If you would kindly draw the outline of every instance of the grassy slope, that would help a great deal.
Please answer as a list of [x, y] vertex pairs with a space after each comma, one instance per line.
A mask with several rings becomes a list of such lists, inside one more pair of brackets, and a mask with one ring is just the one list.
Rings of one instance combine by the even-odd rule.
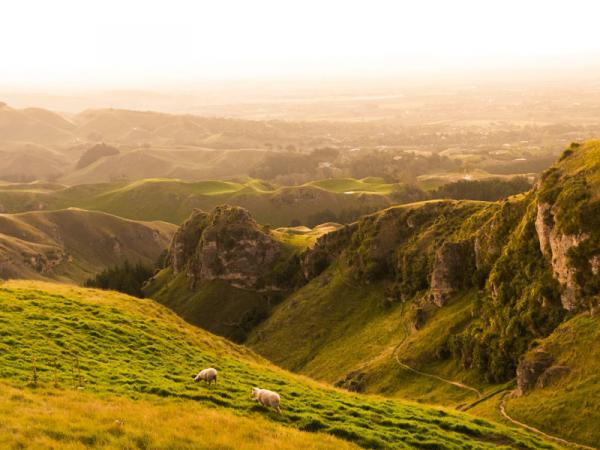
[[0, 271], [4, 276], [26, 278], [39, 278], [82, 281], [105, 268], [126, 260], [144, 263], [150, 265], [154, 264], [160, 254], [168, 245], [176, 227], [171, 224], [163, 222], [138, 222], [117, 217], [109, 214], [75, 209], [52, 211], [40, 211], [18, 214], [0, 214], [0, 250], [3, 260]]
[[146, 296], [156, 299], [162, 304], [170, 308], [191, 323], [218, 334], [236, 340], [243, 340], [247, 332], [242, 323], [244, 317], [249, 317], [255, 311], [262, 311], [267, 312], [269, 305], [265, 297], [260, 293], [233, 287], [222, 281], [205, 281], [191, 289], [185, 273], [181, 273], [174, 277], [170, 269], [165, 269], [160, 272], [149, 281], [143, 289]]
[[[136, 400], [135, 404], [126, 401], [125, 411], [132, 411], [132, 438], [142, 419], [135, 417], [137, 410], [159, 427], [170, 423], [162, 419], [177, 400], [186, 402], [183, 410], [201, 411], [207, 406], [253, 418], [257, 416], [279, 424], [311, 431], [323, 431], [368, 447], [473, 448], [495, 448], [497, 444], [523, 448], [552, 448], [536, 437], [463, 414], [368, 396], [360, 396], [332, 389], [269, 365], [251, 352], [185, 323], [173, 313], [150, 300], [134, 299], [121, 294], [35, 282], [9, 282], [0, 288], [0, 320], [2, 327], [0, 338], [0, 377], [15, 387], [24, 388], [32, 381], [32, 365], [35, 358], [42, 391], [18, 393], [8, 399], [17, 403], [20, 397], [53, 394], [71, 402], [85, 401], [85, 394], [73, 394], [71, 389], [81, 381], [85, 392], [96, 395], [89, 409], [91, 416], [98, 414], [100, 427], [109, 420], [98, 403], [107, 398], [111, 403], [127, 398]], [[283, 415], [279, 416], [255, 404], [248, 396], [253, 385], [276, 389], [282, 396]], [[91, 425], [83, 420], [83, 429], [64, 424], [63, 413], [57, 418], [39, 424], [33, 434], [38, 436], [46, 424], [52, 429], [52, 420], [63, 424], [58, 433], [50, 437], [66, 441], [85, 433]], [[211, 389], [192, 382], [191, 377], [198, 369], [209, 365], [216, 367], [221, 373], [219, 384]], [[20, 413], [23, 421], [33, 420], [39, 411], [8, 408], [10, 418]], [[12, 428], [15, 443], [24, 425], [19, 420]], [[93, 427], [90, 439], [112, 439]], [[12, 423], [3, 417], [1, 424]]]
[[597, 388], [600, 384], [600, 315], [592, 317], [587, 313], [583, 313], [562, 324], [550, 337], [540, 341], [538, 346], [545, 348], [554, 358], [554, 365], [567, 366], [571, 371], [546, 388], [537, 387], [523, 396], [508, 401], [507, 409], [513, 417], [550, 433], [557, 433], [561, 436], [590, 445], [597, 445], [600, 440], [600, 427], [589, 424], [600, 424], [600, 397], [598, 397]]
[[435, 353], [450, 328], [461, 327], [470, 313], [473, 294], [463, 295], [437, 311], [421, 330], [411, 332], [409, 305], [385, 306], [384, 284], [361, 285], [350, 279], [342, 268], [336, 266], [293, 294], [274, 310], [272, 316], [252, 333], [247, 343], [252, 348], [283, 367], [332, 383], [340, 381], [349, 373], [363, 372], [365, 391], [455, 406], [474, 400], [473, 393], [402, 369], [395, 360], [396, 355], [404, 362], [413, 367], [448, 378], [474, 384], [482, 389], [492, 389], [493, 386], [480, 385], [481, 380], [472, 372], [461, 370], [456, 364], [436, 361]]
[[354, 444], [329, 435], [303, 432], [270, 422], [260, 417], [241, 417], [228, 411], [211, 409], [188, 400], [141, 399], [135, 400], [105, 395], [96, 395], [74, 390], [50, 388], [29, 389], [17, 388], [5, 383], [0, 383], [0, 444], [2, 448], [75, 450], [93, 447], [100, 449], [128, 448], [181, 449], [262, 449], [267, 448], [290, 449], [302, 448], [313, 449], [338, 449], [355, 448]]
[[110, 183], [76, 186], [61, 190], [47, 191], [33, 190], [26, 185], [22, 191], [0, 186], [0, 210], [7, 212], [20, 212], [30, 210], [76, 207], [102, 211], [137, 220], [162, 220], [174, 223], [180, 223], [189, 216], [194, 207], [209, 210], [220, 204], [226, 203], [247, 208], [259, 222], [279, 226], [287, 226], [295, 219], [306, 224], [312, 215], [328, 210], [337, 215], [350, 210], [372, 211], [388, 206], [391, 202], [386, 196], [379, 193], [386, 185], [353, 181], [366, 186], [371, 190], [354, 190], [355, 194], [345, 194], [334, 189], [327, 190], [329, 182], [325, 180], [325, 188], [313, 183], [296, 187], [269, 188], [256, 180], [248, 180], [242, 183], [219, 181], [186, 182], [178, 180], [148, 179], [129, 183]]
[[[296, 448], [306, 446], [310, 448], [344, 448], [351, 445], [328, 437], [308, 435], [266, 422], [260, 418], [244, 419], [223, 411], [216, 412], [200, 406], [193, 400], [155, 401], [134, 401], [107, 396], [98, 398], [68, 390], [50, 390], [40, 395], [29, 392], [22, 392], [3, 386], [4, 398], [0, 399], [0, 437], [0, 446], [16, 445], [22, 448], [82, 448], [86, 445], [110, 448], [137, 448], [142, 446], [156, 448], [261, 448], [267, 447]], [[125, 427], [114, 426], [115, 417], [126, 421]], [[215, 433], [216, 428], [224, 433]], [[62, 378], [59, 384], [64, 387]]]
[[[284, 300], [274, 311], [272, 315], [253, 332], [247, 342], [255, 350], [284, 367], [330, 382], [342, 381], [347, 375], [356, 372], [363, 373], [364, 390], [408, 397], [419, 401], [438, 402], [454, 406], [472, 400], [473, 394], [468, 391], [434, 381], [402, 369], [395, 361], [396, 354], [404, 362], [414, 367], [446, 377], [471, 383], [481, 383], [473, 373], [459, 369], [457, 364], [441, 363], [435, 355], [451, 329], [459, 330], [470, 317], [473, 293], [467, 293], [440, 309], [432, 308], [425, 326], [417, 332], [412, 331], [412, 302], [388, 301], [390, 280], [368, 283], [352, 279], [352, 266], [342, 257], [333, 267]], [[434, 217], [442, 217], [453, 213], [458, 216], [458, 224], [472, 213], [485, 212], [488, 204], [481, 202], [452, 202], [430, 201], [405, 205], [384, 211], [373, 216], [398, 217], [385, 226], [391, 234], [396, 234], [403, 215], [427, 211]], [[441, 233], [455, 232], [458, 225], [450, 220], [442, 221], [434, 220], [420, 232], [417, 239], [408, 239], [408, 245], [416, 245], [423, 253]], [[372, 248], [388, 248], [391, 244], [383, 238], [381, 243], [373, 241], [369, 244]]]

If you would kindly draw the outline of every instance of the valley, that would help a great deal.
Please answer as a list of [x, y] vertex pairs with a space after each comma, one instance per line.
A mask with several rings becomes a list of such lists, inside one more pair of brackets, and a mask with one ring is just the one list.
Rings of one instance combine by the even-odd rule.
[[[233, 447], [248, 439], [243, 448], [299, 448], [594, 448], [599, 443], [596, 356], [598, 320], [598, 208], [600, 145], [597, 140], [571, 144], [561, 153], [540, 150], [533, 165], [523, 165], [522, 150], [510, 147], [508, 160], [489, 150], [477, 150], [477, 158], [465, 158], [465, 154], [366, 144], [358, 141], [384, 124], [304, 123], [215, 119], [121, 110], [88, 111], [71, 117], [38, 110], [4, 108], [0, 163], [0, 269], [1, 341], [0, 382], [7, 393], [0, 398], [0, 411], [16, 413], [0, 425], [11, 434], [5, 444], [68, 448], [93, 447], [202, 448], [205, 443], [187, 431], [198, 417], [211, 417], [205, 432], [220, 426], [232, 431], [215, 435], [206, 448]], [[258, 384], [278, 390], [283, 399], [283, 415], [268, 412], [250, 400], [250, 388]], [[223, 374], [223, 384], [210, 388], [191, 384], [191, 375], [209, 364]], [[81, 286], [111, 286], [144, 299]], [[43, 404], [54, 413], [44, 420], [36, 411]], [[345, 133], [348, 141], [331, 141], [336, 132]], [[88, 404], [92, 412], [84, 418], [75, 419]], [[306, 149], [299, 145], [300, 136], [312, 139]], [[142, 425], [147, 419], [156, 424], [151, 432]]]
[[0, 11], [0, 339], [0, 450], [600, 450], [600, 75], [599, 2], [584, 0], [525, 2], [517, 0], [393, 1], [222, 1], [23, 0], [3, 2]]

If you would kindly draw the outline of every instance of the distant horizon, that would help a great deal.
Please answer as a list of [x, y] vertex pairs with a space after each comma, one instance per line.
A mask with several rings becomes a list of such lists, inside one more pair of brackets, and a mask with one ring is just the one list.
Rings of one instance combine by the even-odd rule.
[[600, 11], [600, 5], [590, 0], [520, 2], [516, 0], [480, 2], [474, 0], [405, 2], [379, 1], [370, 2], [330, 0], [326, 2], [309, 0], [297, 5], [271, 0], [260, 0], [251, 3], [235, 0], [210, 3], [181, 0], [77, 2], [65, 0], [51, 2], [25, 0], [5, 3], [0, 8], [2, 23], [0, 38], [4, 43], [0, 75], [0, 87], [22, 90], [140, 89], [195, 88], [200, 84], [219, 82], [232, 83], [280, 80], [306, 80], [399, 77], [447, 78], [468, 76], [471, 72], [569, 71], [600, 59], [600, 41], [597, 37], [595, 21]]
[[133, 86], [126, 85], [78, 87], [74, 86], [49, 86], [40, 87], [24, 85], [18, 86], [0, 83], [0, 101], [14, 108], [40, 107], [70, 114], [77, 113], [87, 109], [110, 108], [154, 111], [172, 113], [194, 112], [195, 108], [219, 105], [242, 105], [248, 103], [262, 103], [273, 104], [295, 102], [345, 101], [351, 99], [365, 100], [397, 96], [419, 92], [449, 92], [453, 89], [481, 89], [499, 87], [511, 89], [551, 89], [555, 86], [567, 90], [572, 82], [577, 82], [600, 88], [600, 63], [564, 61], [556, 68], [549, 60], [546, 66], [531, 68], [457, 71], [450, 73], [395, 74], [366, 76], [355, 75], [314, 77], [242, 78], [234, 80], [219, 78], [192, 82]]

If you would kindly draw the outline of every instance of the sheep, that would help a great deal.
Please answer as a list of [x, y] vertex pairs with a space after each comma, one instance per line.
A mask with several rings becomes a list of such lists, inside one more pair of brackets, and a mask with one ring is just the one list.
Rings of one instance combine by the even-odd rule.
[[268, 407], [272, 407], [277, 413], [281, 414], [280, 403], [280, 396], [276, 393], [272, 391], [264, 389], [253, 387], [252, 390], [252, 396], [260, 403]]
[[197, 382], [201, 380], [204, 381], [210, 385], [213, 380], [216, 385], [217, 381], [217, 370], [213, 368], [206, 368], [208, 369], [201, 370], [196, 376], [192, 376], [192, 377], [196, 383]]

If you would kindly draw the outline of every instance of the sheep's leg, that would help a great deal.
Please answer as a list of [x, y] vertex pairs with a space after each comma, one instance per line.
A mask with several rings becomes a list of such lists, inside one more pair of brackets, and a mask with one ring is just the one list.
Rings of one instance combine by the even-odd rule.
[[281, 410], [279, 405], [278, 405], [276, 406], [275, 407], [275, 411], [279, 414], [281, 414]]

